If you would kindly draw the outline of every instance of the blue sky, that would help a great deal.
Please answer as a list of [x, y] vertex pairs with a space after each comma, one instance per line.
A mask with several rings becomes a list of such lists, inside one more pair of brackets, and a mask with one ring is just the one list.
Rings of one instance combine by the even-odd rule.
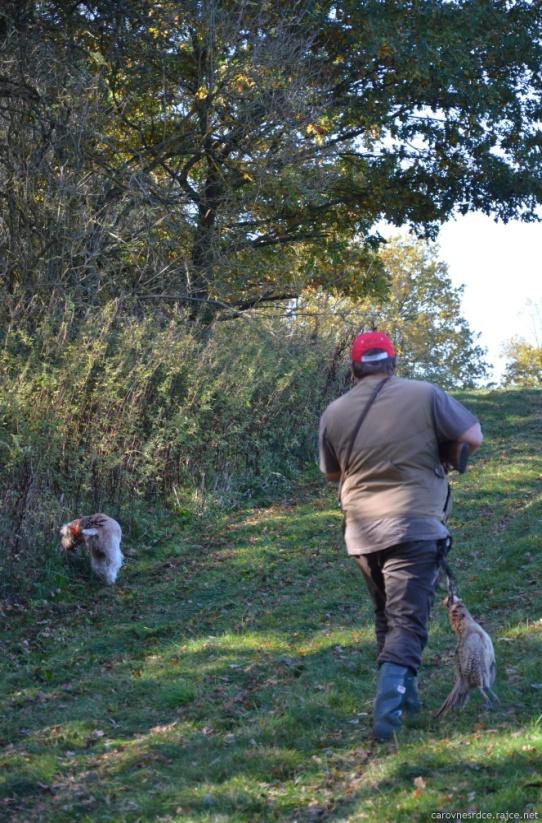
[[[482, 333], [478, 342], [488, 350], [488, 361], [493, 365], [493, 379], [500, 379], [506, 362], [501, 350], [504, 341], [518, 335], [533, 343], [541, 344], [542, 330], [542, 223], [527, 224], [516, 221], [506, 224], [498, 223], [483, 214], [473, 213], [447, 223], [441, 230], [439, 237], [440, 257], [447, 265], [454, 285], [464, 284], [463, 313], [473, 331]], [[538, 319], [528, 304], [529, 300], [539, 307]]]

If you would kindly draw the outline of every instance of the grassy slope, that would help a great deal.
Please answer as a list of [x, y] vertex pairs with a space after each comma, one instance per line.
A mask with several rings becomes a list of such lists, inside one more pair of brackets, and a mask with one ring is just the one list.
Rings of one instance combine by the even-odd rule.
[[432, 820], [431, 813], [457, 811], [507, 812], [541, 811], [542, 677], [540, 662], [542, 619], [540, 538], [542, 515], [542, 393], [466, 394], [464, 399], [483, 421], [487, 439], [483, 451], [466, 476], [456, 481], [454, 562], [464, 599], [494, 637], [498, 660], [497, 690], [502, 705], [490, 714], [481, 714], [477, 694], [460, 717], [437, 722], [431, 716], [449, 690], [453, 677], [453, 640], [443, 607], [436, 607], [421, 680], [425, 711], [415, 725], [402, 730], [400, 747], [381, 745], [369, 751], [367, 739], [375, 677], [370, 607], [359, 575], [345, 556], [333, 498], [316, 483], [299, 500], [266, 509], [237, 513], [197, 528], [161, 520], [158, 528], [127, 545], [127, 562], [116, 590], [107, 590], [89, 580], [86, 563], [48, 573], [60, 590], [29, 605], [7, 605], [1, 698], [0, 816], [16, 821], [101, 821]]

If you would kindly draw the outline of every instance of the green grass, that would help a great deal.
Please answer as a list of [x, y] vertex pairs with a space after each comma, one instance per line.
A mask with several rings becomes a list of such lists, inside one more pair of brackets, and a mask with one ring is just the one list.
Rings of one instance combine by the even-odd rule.
[[541, 666], [542, 616], [540, 539], [542, 518], [542, 392], [470, 393], [463, 398], [483, 421], [487, 441], [465, 477], [455, 479], [454, 546], [452, 558], [463, 598], [493, 636], [498, 659], [497, 691], [502, 703], [492, 713], [482, 713], [476, 694], [461, 715], [436, 722], [433, 716], [453, 681], [453, 639], [444, 609], [436, 604], [420, 682], [425, 708], [417, 722], [404, 727], [398, 743], [371, 747], [368, 739], [375, 675], [371, 609], [359, 573], [345, 555], [333, 496], [318, 480], [302, 489], [295, 500], [193, 523], [156, 516], [156, 527], [126, 543], [127, 561], [115, 589], [105, 589], [90, 578], [86, 562], [49, 568], [34, 601], [4, 604], [1, 701], [0, 817], [10, 821], [251, 821], [432, 821], [434, 814], [457, 812], [542, 812], [542, 673]]

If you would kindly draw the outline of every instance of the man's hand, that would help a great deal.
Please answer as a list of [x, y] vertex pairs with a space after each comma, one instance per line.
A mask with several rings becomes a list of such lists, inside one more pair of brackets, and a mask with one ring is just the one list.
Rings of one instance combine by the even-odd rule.
[[467, 469], [469, 456], [479, 448], [483, 441], [480, 424], [476, 423], [455, 440], [442, 443], [439, 448], [440, 459], [447, 471], [455, 470], [463, 474]]
[[467, 443], [471, 454], [478, 450], [483, 442], [483, 437], [480, 424], [476, 423], [456, 439], [458, 443]]

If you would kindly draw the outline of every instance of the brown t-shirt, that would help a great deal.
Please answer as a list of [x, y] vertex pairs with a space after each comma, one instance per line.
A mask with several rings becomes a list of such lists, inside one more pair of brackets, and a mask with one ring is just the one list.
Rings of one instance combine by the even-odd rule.
[[[346, 526], [345, 538], [348, 554], [353, 555], [372, 553], [403, 542], [418, 540], [437, 540], [448, 536], [448, 530], [442, 521], [435, 517], [406, 516], [366, 519], [349, 515]], [[451, 440], [455, 440], [478, 421], [462, 404], [437, 387], [432, 385], [432, 415], [436, 438], [439, 443]], [[326, 428], [325, 412], [321, 419], [319, 440], [320, 456], [320, 469], [325, 473], [342, 471], [333, 443]]]

